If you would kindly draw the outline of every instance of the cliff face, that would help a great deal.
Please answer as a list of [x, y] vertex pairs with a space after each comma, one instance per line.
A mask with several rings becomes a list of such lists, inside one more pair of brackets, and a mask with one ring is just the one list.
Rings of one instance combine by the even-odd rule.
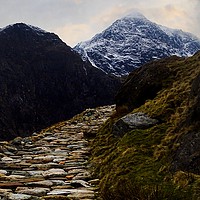
[[199, 130], [200, 126], [200, 97], [199, 92], [200, 84], [200, 51], [192, 57], [185, 59], [173, 57], [150, 63], [137, 70], [130, 74], [117, 94], [116, 101], [117, 105], [115, 114], [105, 124], [99, 131], [93, 145], [93, 160], [96, 171], [101, 180], [100, 185], [102, 196], [106, 199], [189, 199], [195, 199], [199, 198], [200, 152], [199, 144], [200, 138]]
[[46, 32], [38, 28], [24, 24], [15, 24], [0, 30], [0, 139], [10, 139], [16, 136], [28, 135], [34, 131], [45, 127], [53, 123], [64, 120], [89, 107], [95, 107], [100, 105], [113, 103], [113, 99], [116, 89], [119, 84], [118, 80], [112, 77], [107, 76], [101, 71], [82, 61], [78, 54], [74, 52], [71, 48], [61, 41], [55, 34]]

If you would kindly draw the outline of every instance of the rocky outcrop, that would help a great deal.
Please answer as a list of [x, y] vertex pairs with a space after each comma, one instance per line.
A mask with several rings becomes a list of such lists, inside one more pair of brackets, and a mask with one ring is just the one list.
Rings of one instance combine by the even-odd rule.
[[122, 136], [129, 131], [136, 129], [146, 129], [151, 127], [158, 123], [158, 120], [150, 118], [145, 114], [140, 112], [138, 113], [132, 113], [125, 116], [121, 118], [116, 122], [114, 123], [112, 133], [116, 136]]
[[68, 119], [78, 113], [89, 107], [93, 107], [111, 104], [115, 95], [117, 86], [119, 82], [116, 78], [109, 76], [87, 63], [82, 61], [79, 55], [63, 42], [55, 34], [46, 32], [36, 27], [20, 23], [0, 29], [0, 139], [11, 139], [17, 136], [26, 136], [35, 131], [60, 121]]
[[36, 200], [58, 199], [62, 200], [66, 199], [97, 199], [96, 187], [99, 180], [92, 177], [90, 167], [88, 164], [88, 157], [90, 154], [90, 150], [88, 146], [88, 140], [84, 137], [84, 133], [91, 129], [95, 132], [100, 125], [107, 119], [113, 111], [114, 107], [112, 105], [95, 109], [90, 109], [68, 121], [57, 124], [39, 133], [35, 133], [29, 137], [21, 138], [17, 138], [9, 142], [5, 141], [1, 141], [0, 158], [0, 199], [7, 200], [21, 200], [25, 199]]

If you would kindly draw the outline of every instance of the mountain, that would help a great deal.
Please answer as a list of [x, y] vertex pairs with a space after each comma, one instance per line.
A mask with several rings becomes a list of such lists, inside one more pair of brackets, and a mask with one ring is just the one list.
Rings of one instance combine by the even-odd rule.
[[185, 57], [193, 55], [196, 51], [200, 49], [200, 40], [192, 34], [184, 32], [181, 30], [172, 29], [159, 25], [150, 21], [141, 14], [139, 13], [133, 13], [116, 21], [109, 27], [101, 33], [97, 34], [90, 40], [78, 44], [73, 48], [82, 56], [83, 60], [88, 60], [95, 66], [101, 69], [107, 73], [116, 75], [118, 76], [125, 75], [142, 65], [152, 60], [171, 56], [172, 55], [182, 56]]
[[100, 193], [103, 199], [109, 200], [134, 199], [147, 199], [151, 200], [172, 199], [182, 199], [187, 200], [199, 198], [200, 168], [200, 96], [200, 50], [191, 57], [185, 58], [173, 56], [148, 63], [129, 74], [126, 80], [122, 85], [116, 96], [116, 111], [109, 120], [107, 120], [99, 130], [93, 141], [92, 148], [92, 158], [94, 169], [94, 173], [100, 180]]
[[113, 103], [113, 98], [119, 82], [115, 77], [108, 76], [100, 70], [83, 61], [77, 53], [63, 42], [55, 34], [44, 31], [42, 29], [21, 23], [17, 23], [0, 29], [0, 139], [10, 139], [17, 136], [24, 136], [47, 126], [53, 123], [67, 119], [72, 116], [89, 107], [95, 107], [99, 105], [109, 104]]

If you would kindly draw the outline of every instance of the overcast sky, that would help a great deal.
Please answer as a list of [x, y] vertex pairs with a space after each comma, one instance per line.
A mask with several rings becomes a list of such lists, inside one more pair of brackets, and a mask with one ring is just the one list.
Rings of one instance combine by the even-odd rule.
[[55, 32], [62, 40], [72, 47], [80, 41], [84, 41], [89, 39], [106, 28], [119, 18], [136, 10], [140, 12], [150, 20], [159, 24], [173, 28], [181, 29], [185, 31], [190, 32], [200, 37], [200, 0], [0, 0], [0, 28], [17, 22], [22, 22], [36, 26], [37, 26], [47, 31]]

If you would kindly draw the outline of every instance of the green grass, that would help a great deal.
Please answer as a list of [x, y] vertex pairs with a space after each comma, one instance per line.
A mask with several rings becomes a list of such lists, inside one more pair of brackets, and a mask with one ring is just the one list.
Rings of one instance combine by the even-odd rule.
[[161, 123], [151, 128], [144, 130], [135, 130], [128, 132], [122, 137], [117, 137], [112, 135], [112, 127], [115, 121], [125, 114], [126, 106], [115, 113], [111, 119], [107, 121], [99, 131], [95, 139], [91, 145], [93, 154], [91, 160], [94, 167], [94, 174], [100, 178], [100, 192], [104, 200], [155, 200], [153, 199], [162, 200], [181, 200], [198, 199], [200, 188], [200, 176], [181, 171], [175, 172], [170, 171], [170, 165], [173, 153], [179, 145], [176, 139], [193, 127], [184, 127], [180, 126], [184, 121], [190, 108], [193, 103], [188, 101], [190, 94], [191, 84], [194, 79], [200, 72], [200, 62], [199, 55], [184, 60], [180, 60], [173, 63], [168, 66], [173, 73], [167, 80], [163, 80], [163, 88], [154, 99], [146, 101], [142, 106], [133, 110], [132, 112], [143, 112], [154, 118], [158, 119]]

